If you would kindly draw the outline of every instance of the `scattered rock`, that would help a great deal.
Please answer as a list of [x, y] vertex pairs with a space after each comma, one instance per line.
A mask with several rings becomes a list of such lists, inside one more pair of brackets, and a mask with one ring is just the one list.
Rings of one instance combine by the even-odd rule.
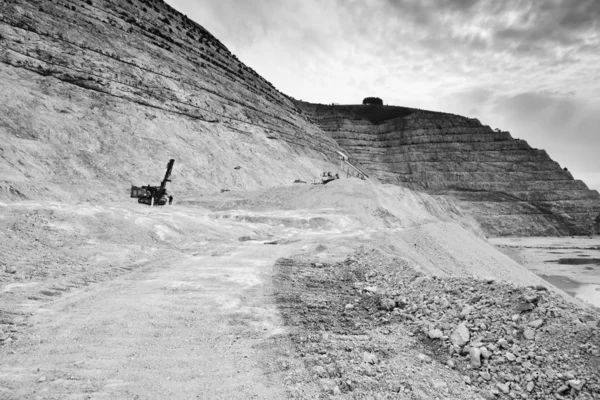
[[534, 389], [535, 385], [532, 381], [529, 381], [527, 384], [526, 389], [529, 393], [530, 392]]
[[578, 391], [580, 391], [582, 388], [585, 382], [581, 380], [575, 379], [571, 379], [566, 382], [569, 386]]
[[502, 393], [508, 394], [510, 390], [508, 386], [508, 385], [501, 383], [497, 383], [496, 386]]
[[488, 359], [491, 357], [491, 353], [490, 352], [486, 346], [483, 346], [479, 348], [482, 357], [487, 360]]
[[528, 326], [529, 326], [535, 329], [539, 328], [543, 323], [543, 320], [541, 319], [537, 319], [530, 322], [529, 322]]
[[562, 394], [568, 391], [569, 389], [570, 388], [566, 385], [562, 385], [557, 389], [557, 393]]
[[529, 328], [525, 329], [523, 334], [525, 338], [525, 339], [530, 340], [534, 340], [535, 338], [535, 331], [532, 329]]
[[471, 364], [473, 367], [477, 368], [481, 367], [481, 351], [476, 347], [471, 347], [469, 351]]
[[450, 339], [451, 343], [456, 346], [462, 347], [468, 343], [470, 336], [469, 330], [465, 324], [461, 323], [452, 333]]
[[428, 336], [432, 339], [439, 339], [443, 336], [443, 332], [441, 330], [437, 329], [433, 329], [428, 332]]
[[530, 311], [534, 309], [535, 307], [532, 303], [528, 302], [521, 302], [516, 307], [518, 311], [522, 312], [526, 311]]
[[573, 371], [568, 371], [562, 375], [562, 378], [565, 380], [570, 380], [575, 379], [575, 372]]
[[500, 347], [504, 349], [508, 349], [510, 346], [509, 347], [508, 343], [505, 338], [500, 338], [497, 343]]

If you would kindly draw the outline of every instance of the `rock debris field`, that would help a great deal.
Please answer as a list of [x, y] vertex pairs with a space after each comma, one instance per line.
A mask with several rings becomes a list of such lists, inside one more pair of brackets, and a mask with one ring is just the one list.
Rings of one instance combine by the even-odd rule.
[[558, 291], [471, 232], [469, 217], [439, 207], [430, 197], [396, 187], [345, 178], [326, 185], [293, 185], [252, 192], [239, 191], [182, 195], [173, 207], [152, 208], [125, 202], [103, 205], [31, 202], [1, 203], [2, 260], [0, 292], [0, 399], [106, 398], [297, 399], [441, 399], [544, 398], [599, 399], [599, 312]]
[[[319, 378], [323, 390], [333, 395], [353, 394], [355, 398], [510, 398], [536, 399], [559, 398], [598, 398], [600, 391], [598, 372], [600, 353], [599, 317], [597, 312], [580, 308], [551, 292], [544, 286], [518, 287], [492, 279], [426, 276], [411, 268], [405, 260], [392, 258], [374, 249], [363, 249], [342, 262], [334, 264], [312, 263], [300, 260], [280, 260], [278, 277], [287, 291], [278, 296], [286, 322], [299, 330], [293, 341], [307, 364]], [[442, 381], [449, 370], [458, 373]]]

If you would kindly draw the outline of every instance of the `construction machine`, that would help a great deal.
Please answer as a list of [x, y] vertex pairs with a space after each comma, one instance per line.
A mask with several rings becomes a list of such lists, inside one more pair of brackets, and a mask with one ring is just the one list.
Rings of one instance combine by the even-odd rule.
[[326, 184], [334, 180], [339, 179], [339, 175], [337, 173], [334, 175], [330, 172], [323, 172], [322, 175], [321, 180], [321, 184]]
[[138, 198], [138, 203], [150, 205], [150, 206], [171, 204], [173, 197], [168, 194], [166, 188], [166, 183], [171, 181], [169, 180], [174, 164], [175, 159], [170, 159], [167, 165], [167, 170], [164, 178], [159, 186], [154, 186], [148, 185], [139, 187], [135, 186], [131, 186], [131, 198]]

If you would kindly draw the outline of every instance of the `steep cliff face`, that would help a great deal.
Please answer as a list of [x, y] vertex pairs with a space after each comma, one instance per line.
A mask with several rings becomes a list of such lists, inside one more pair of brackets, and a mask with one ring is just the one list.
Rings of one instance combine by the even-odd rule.
[[460, 201], [461, 207], [475, 215], [482, 226], [491, 235], [559, 235], [596, 233], [600, 231], [600, 196], [597, 191], [591, 190], [580, 180], [575, 180], [542, 150], [532, 148], [523, 140], [513, 139], [508, 132], [494, 131], [477, 120], [449, 114], [399, 107], [373, 106], [329, 106], [299, 103], [311, 120], [332, 137], [372, 174], [383, 182], [396, 184], [437, 195], [449, 195]]
[[161, 178], [168, 158], [176, 158], [173, 180], [174, 189], [254, 188], [293, 182], [297, 178], [307, 179], [332, 168], [331, 161], [337, 162], [337, 143], [303, 118], [299, 108], [254, 71], [243, 64], [206, 30], [161, 1], [140, 0], [118, 1], [99, 0], [87, 1], [67, 0], [39, 1], [9, 0], [0, 2], [0, 185], [0, 196], [7, 198], [62, 198], [85, 199], [122, 196], [128, 185], [155, 183]]

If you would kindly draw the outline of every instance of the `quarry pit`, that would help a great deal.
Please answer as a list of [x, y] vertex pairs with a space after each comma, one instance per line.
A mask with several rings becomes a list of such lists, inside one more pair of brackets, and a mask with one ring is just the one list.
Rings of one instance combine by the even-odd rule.
[[[0, 3], [0, 336], [0, 399], [320, 399], [600, 399], [600, 314], [598, 310], [600, 195], [555, 162], [546, 152], [474, 118], [401, 106], [312, 104], [289, 97], [240, 60], [206, 29], [160, 0], [8, 0]], [[128, 197], [131, 186], [159, 182], [167, 160], [177, 160], [167, 190], [176, 197], [172, 204], [152, 208]], [[341, 177], [324, 185], [315, 184], [326, 170]]]

